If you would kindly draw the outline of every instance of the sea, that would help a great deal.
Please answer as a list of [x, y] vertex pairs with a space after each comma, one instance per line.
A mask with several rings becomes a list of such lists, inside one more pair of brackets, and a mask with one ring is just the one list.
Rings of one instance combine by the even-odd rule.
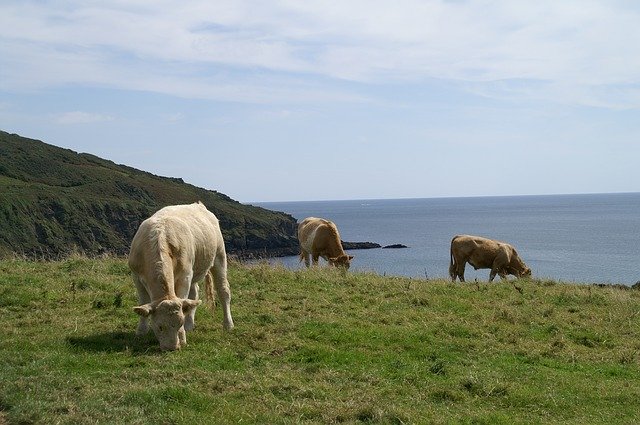
[[[534, 278], [581, 283], [600, 283], [633, 285], [640, 280], [640, 193], [601, 194], [405, 199], [389, 199], [289, 202], [269, 202], [254, 204], [269, 209], [289, 213], [299, 221], [309, 216], [326, 218], [336, 223], [343, 241], [356, 242], [375, 242], [381, 245], [403, 244], [408, 248], [353, 250], [347, 252], [353, 256], [351, 270], [376, 272], [382, 275], [418, 278], [449, 278], [450, 242], [454, 235], [463, 234], [482, 236], [510, 243], [516, 248], [520, 256], [531, 269]], [[465, 274], [466, 281], [487, 281], [489, 269], [475, 270], [467, 264]], [[293, 269], [303, 267], [296, 256], [269, 260]]]

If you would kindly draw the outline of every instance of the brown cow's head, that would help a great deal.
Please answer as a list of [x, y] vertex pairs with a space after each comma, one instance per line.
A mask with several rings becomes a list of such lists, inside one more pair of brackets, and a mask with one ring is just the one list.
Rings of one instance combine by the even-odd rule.
[[348, 255], [344, 254], [337, 257], [335, 257], [329, 258], [329, 264], [333, 266], [345, 268], [347, 270], [348, 270], [350, 266], [350, 261], [355, 257]]
[[513, 252], [513, 256], [511, 260], [510, 265], [508, 268], [508, 272], [513, 275], [519, 278], [530, 278], [532, 273], [530, 268], [525, 264], [519, 256], [516, 250], [512, 248]]
[[532, 272], [530, 268], [526, 266], [525, 265], [523, 272], [522, 270], [519, 276], [520, 277], [530, 278], [532, 274]]
[[170, 300], [163, 300], [159, 302], [146, 304], [134, 307], [134, 311], [141, 316], [150, 318], [153, 331], [160, 344], [161, 350], [176, 350], [181, 348], [181, 346], [186, 345], [186, 339], [184, 327], [185, 315], [189, 314], [191, 310], [197, 307], [201, 302], [189, 299], [172, 299]]
[[514, 268], [514, 266], [510, 267], [507, 268], [508, 273], [513, 275], [519, 278], [530, 278], [532, 273], [531, 269], [525, 265], [522, 261], [519, 261], [519, 265], [518, 263]]

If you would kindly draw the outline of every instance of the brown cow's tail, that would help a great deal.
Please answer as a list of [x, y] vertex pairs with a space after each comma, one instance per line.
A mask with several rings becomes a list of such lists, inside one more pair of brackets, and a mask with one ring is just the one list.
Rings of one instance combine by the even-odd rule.
[[215, 311], [215, 294], [213, 277], [210, 269], [206, 274], [204, 283], [206, 284], [204, 288], [205, 292], [205, 296], [208, 306], [211, 311]]
[[457, 266], [453, 253], [453, 243], [455, 239], [455, 237], [454, 237], [451, 242], [450, 255], [450, 259], [449, 274], [452, 280], [455, 281], [457, 274]]

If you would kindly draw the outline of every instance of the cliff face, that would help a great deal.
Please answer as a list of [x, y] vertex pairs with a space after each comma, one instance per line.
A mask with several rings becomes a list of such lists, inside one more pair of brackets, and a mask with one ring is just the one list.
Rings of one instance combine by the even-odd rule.
[[130, 242], [141, 221], [166, 205], [182, 204], [200, 201], [218, 217], [229, 254], [280, 255], [297, 253], [296, 221], [291, 215], [242, 204], [221, 193], [187, 184], [178, 178], [161, 177], [87, 154], [81, 154], [34, 140], [0, 131], [0, 256], [16, 253], [30, 257], [56, 258], [77, 251], [91, 256], [107, 253], [122, 255], [128, 253]]

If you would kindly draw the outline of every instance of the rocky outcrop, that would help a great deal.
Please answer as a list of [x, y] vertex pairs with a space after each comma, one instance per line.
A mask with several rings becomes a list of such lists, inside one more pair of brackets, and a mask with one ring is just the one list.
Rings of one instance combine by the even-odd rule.
[[370, 249], [381, 248], [381, 245], [377, 243], [369, 242], [349, 242], [341, 241], [343, 249], [345, 250], [349, 250]]
[[407, 248], [409, 247], [403, 244], [390, 244], [392, 245], [387, 245], [381, 248], [386, 249], [394, 249], [403, 248]]

